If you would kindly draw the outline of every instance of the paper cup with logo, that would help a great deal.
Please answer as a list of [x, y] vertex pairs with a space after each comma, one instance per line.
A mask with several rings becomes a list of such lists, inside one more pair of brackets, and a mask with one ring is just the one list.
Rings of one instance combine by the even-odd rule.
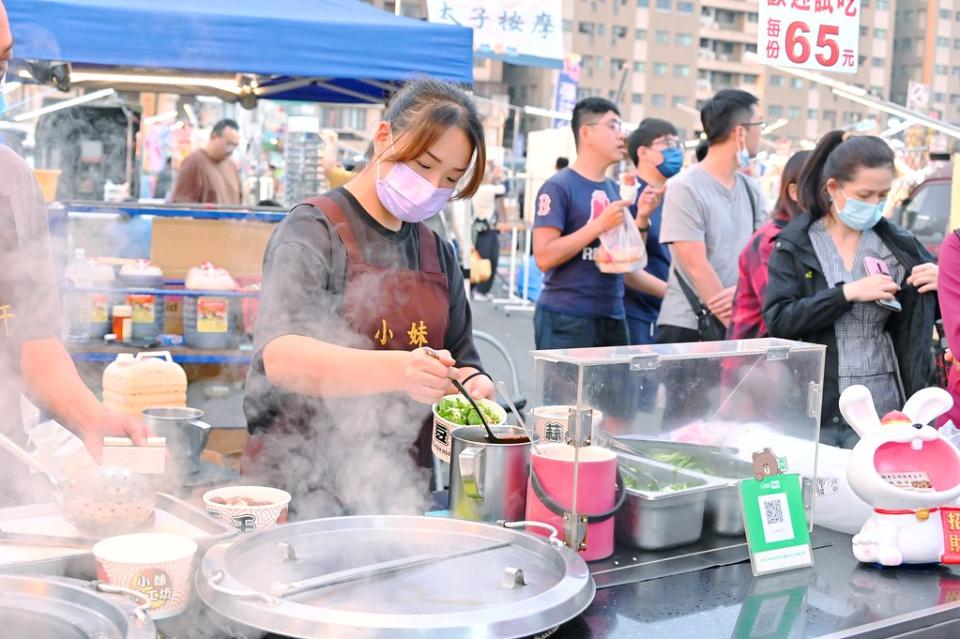
[[[577, 407], [570, 405], [546, 405], [532, 409], [534, 430], [539, 442], [568, 443], [572, 436], [568, 432], [569, 412]], [[591, 433], [581, 433], [582, 437], [592, 435], [604, 417], [601, 411], [593, 409], [592, 416], [592, 428]]]
[[[449, 421], [438, 414], [439, 404], [432, 405], [434, 420], [434, 424], [431, 448], [435, 456], [446, 463], [450, 462], [452, 443], [452, 432], [456, 429], [472, 425], [459, 424]], [[497, 416], [496, 423], [489, 424], [490, 426], [506, 424], [507, 416], [506, 411], [494, 401], [486, 399], [475, 399], [476, 402]], [[468, 401], [458, 394], [445, 396], [444, 400]]]
[[[273, 528], [278, 524], [286, 523], [289, 504], [292, 496], [286, 491], [266, 486], [232, 486], [215, 489], [207, 492], [203, 496], [203, 501], [207, 511], [211, 517], [228, 521], [241, 532], [256, 532]], [[230, 503], [241, 497], [248, 501], [259, 502], [252, 505], [241, 503]], [[222, 500], [228, 503], [217, 503]]]
[[162, 619], [180, 614], [189, 604], [192, 594], [192, 580], [195, 558], [198, 548], [196, 542], [185, 536], [163, 533], [141, 533], [110, 537], [95, 544], [92, 550], [97, 562], [99, 579], [107, 584], [138, 591], [152, 602], [148, 611], [153, 619]]

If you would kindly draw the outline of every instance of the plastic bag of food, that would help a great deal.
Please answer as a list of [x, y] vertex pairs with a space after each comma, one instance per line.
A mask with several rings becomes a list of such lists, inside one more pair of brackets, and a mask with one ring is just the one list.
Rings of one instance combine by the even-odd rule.
[[597, 266], [603, 273], [628, 273], [645, 267], [647, 262], [647, 255], [642, 237], [628, 211], [625, 209], [622, 224], [600, 235], [601, 247], [597, 252], [596, 261]]
[[[628, 209], [623, 210], [623, 223], [619, 226], [603, 233], [600, 237], [601, 246], [596, 253], [596, 264], [603, 273], [627, 273], [645, 267], [647, 260], [645, 244]], [[638, 185], [634, 175], [626, 173], [620, 176], [620, 199], [635, 204], [638, 194]], [[600, 202], [595, 202], [594, 207], [595, 215], [599, 214]]]

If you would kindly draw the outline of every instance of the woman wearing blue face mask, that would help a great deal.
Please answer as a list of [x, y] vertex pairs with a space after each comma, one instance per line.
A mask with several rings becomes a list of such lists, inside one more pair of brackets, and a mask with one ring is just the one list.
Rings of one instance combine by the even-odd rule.
[[842, 390], [859, 383], [871, 389], [879, 414], [901, 409], [906, 399], [930, 382], [933, 369], [931, 334], [937, 314], [937, 270], [931, 256], [911, 234], [882, 217], [885, 201], [895, 175], [894, 154], [883, 139], [834, 131], [824, 136], [805, 164], [799, 180], [799, 204], [804, 211], [780, 233], [769, 264], [769, 282], [765, 296], [764, 318], [771, 336], [819, 343], [827, 346], [821, 425], [821, 442], [848, 447], [856, 443], [857, 436], [843, 421], [837, 404]]
[[[415, 511], [418, 492], [427, 492], [408, 452], [423, 466], [430, 465], [430, 404], [455, 391], [450, 378], [459, 379], [474, 397], [493, 397], [492, 381], [481, 372], [459, 262], [452, 247], [423, 224], [450, 200], [471, 197], [481, 183], [485, 161], [484, 131], [475, 106], [463, 91], [448, 83], [421, 79], [407, 85], [393, 97], [373, 136], [373, 154], [364, 169], [343, 187], [295, 207], [275, 231], [267, 247], [252, 366], [247, 379], [244, 407], [250, 432], [243, 472], [291, 492], [298, 515]], [[381, 483], [366, 476], [372, 463], [383, 474]], [[379, 483], [381, 491], [368, 490]]]

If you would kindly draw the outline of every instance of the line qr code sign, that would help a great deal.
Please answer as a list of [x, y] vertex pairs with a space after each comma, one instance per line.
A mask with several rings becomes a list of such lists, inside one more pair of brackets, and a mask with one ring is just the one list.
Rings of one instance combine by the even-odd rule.
[[767, 523], [772, 525], [783, 523], [783, 509], [780, 500], [768, 500], [770, 501], [763, 502], [764, 514]]
[[790, 540], [795, 537], [786, 494], [782, 492], [770, 495], [764, 495], [758, 498], [764, 535], [766, 543], [776, 543]]

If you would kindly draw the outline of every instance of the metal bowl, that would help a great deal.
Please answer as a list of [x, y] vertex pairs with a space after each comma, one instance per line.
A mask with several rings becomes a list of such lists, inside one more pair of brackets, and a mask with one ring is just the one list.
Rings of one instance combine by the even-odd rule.
[[6, 575], [0, 575], [0, 625], [3, 637], [47, 637], [59, 639], [156, 639], [156, 632], [153, 622], [145, 615], [126, 596], [97, 592], [97, 582], [86, 582], [72, 579]]

